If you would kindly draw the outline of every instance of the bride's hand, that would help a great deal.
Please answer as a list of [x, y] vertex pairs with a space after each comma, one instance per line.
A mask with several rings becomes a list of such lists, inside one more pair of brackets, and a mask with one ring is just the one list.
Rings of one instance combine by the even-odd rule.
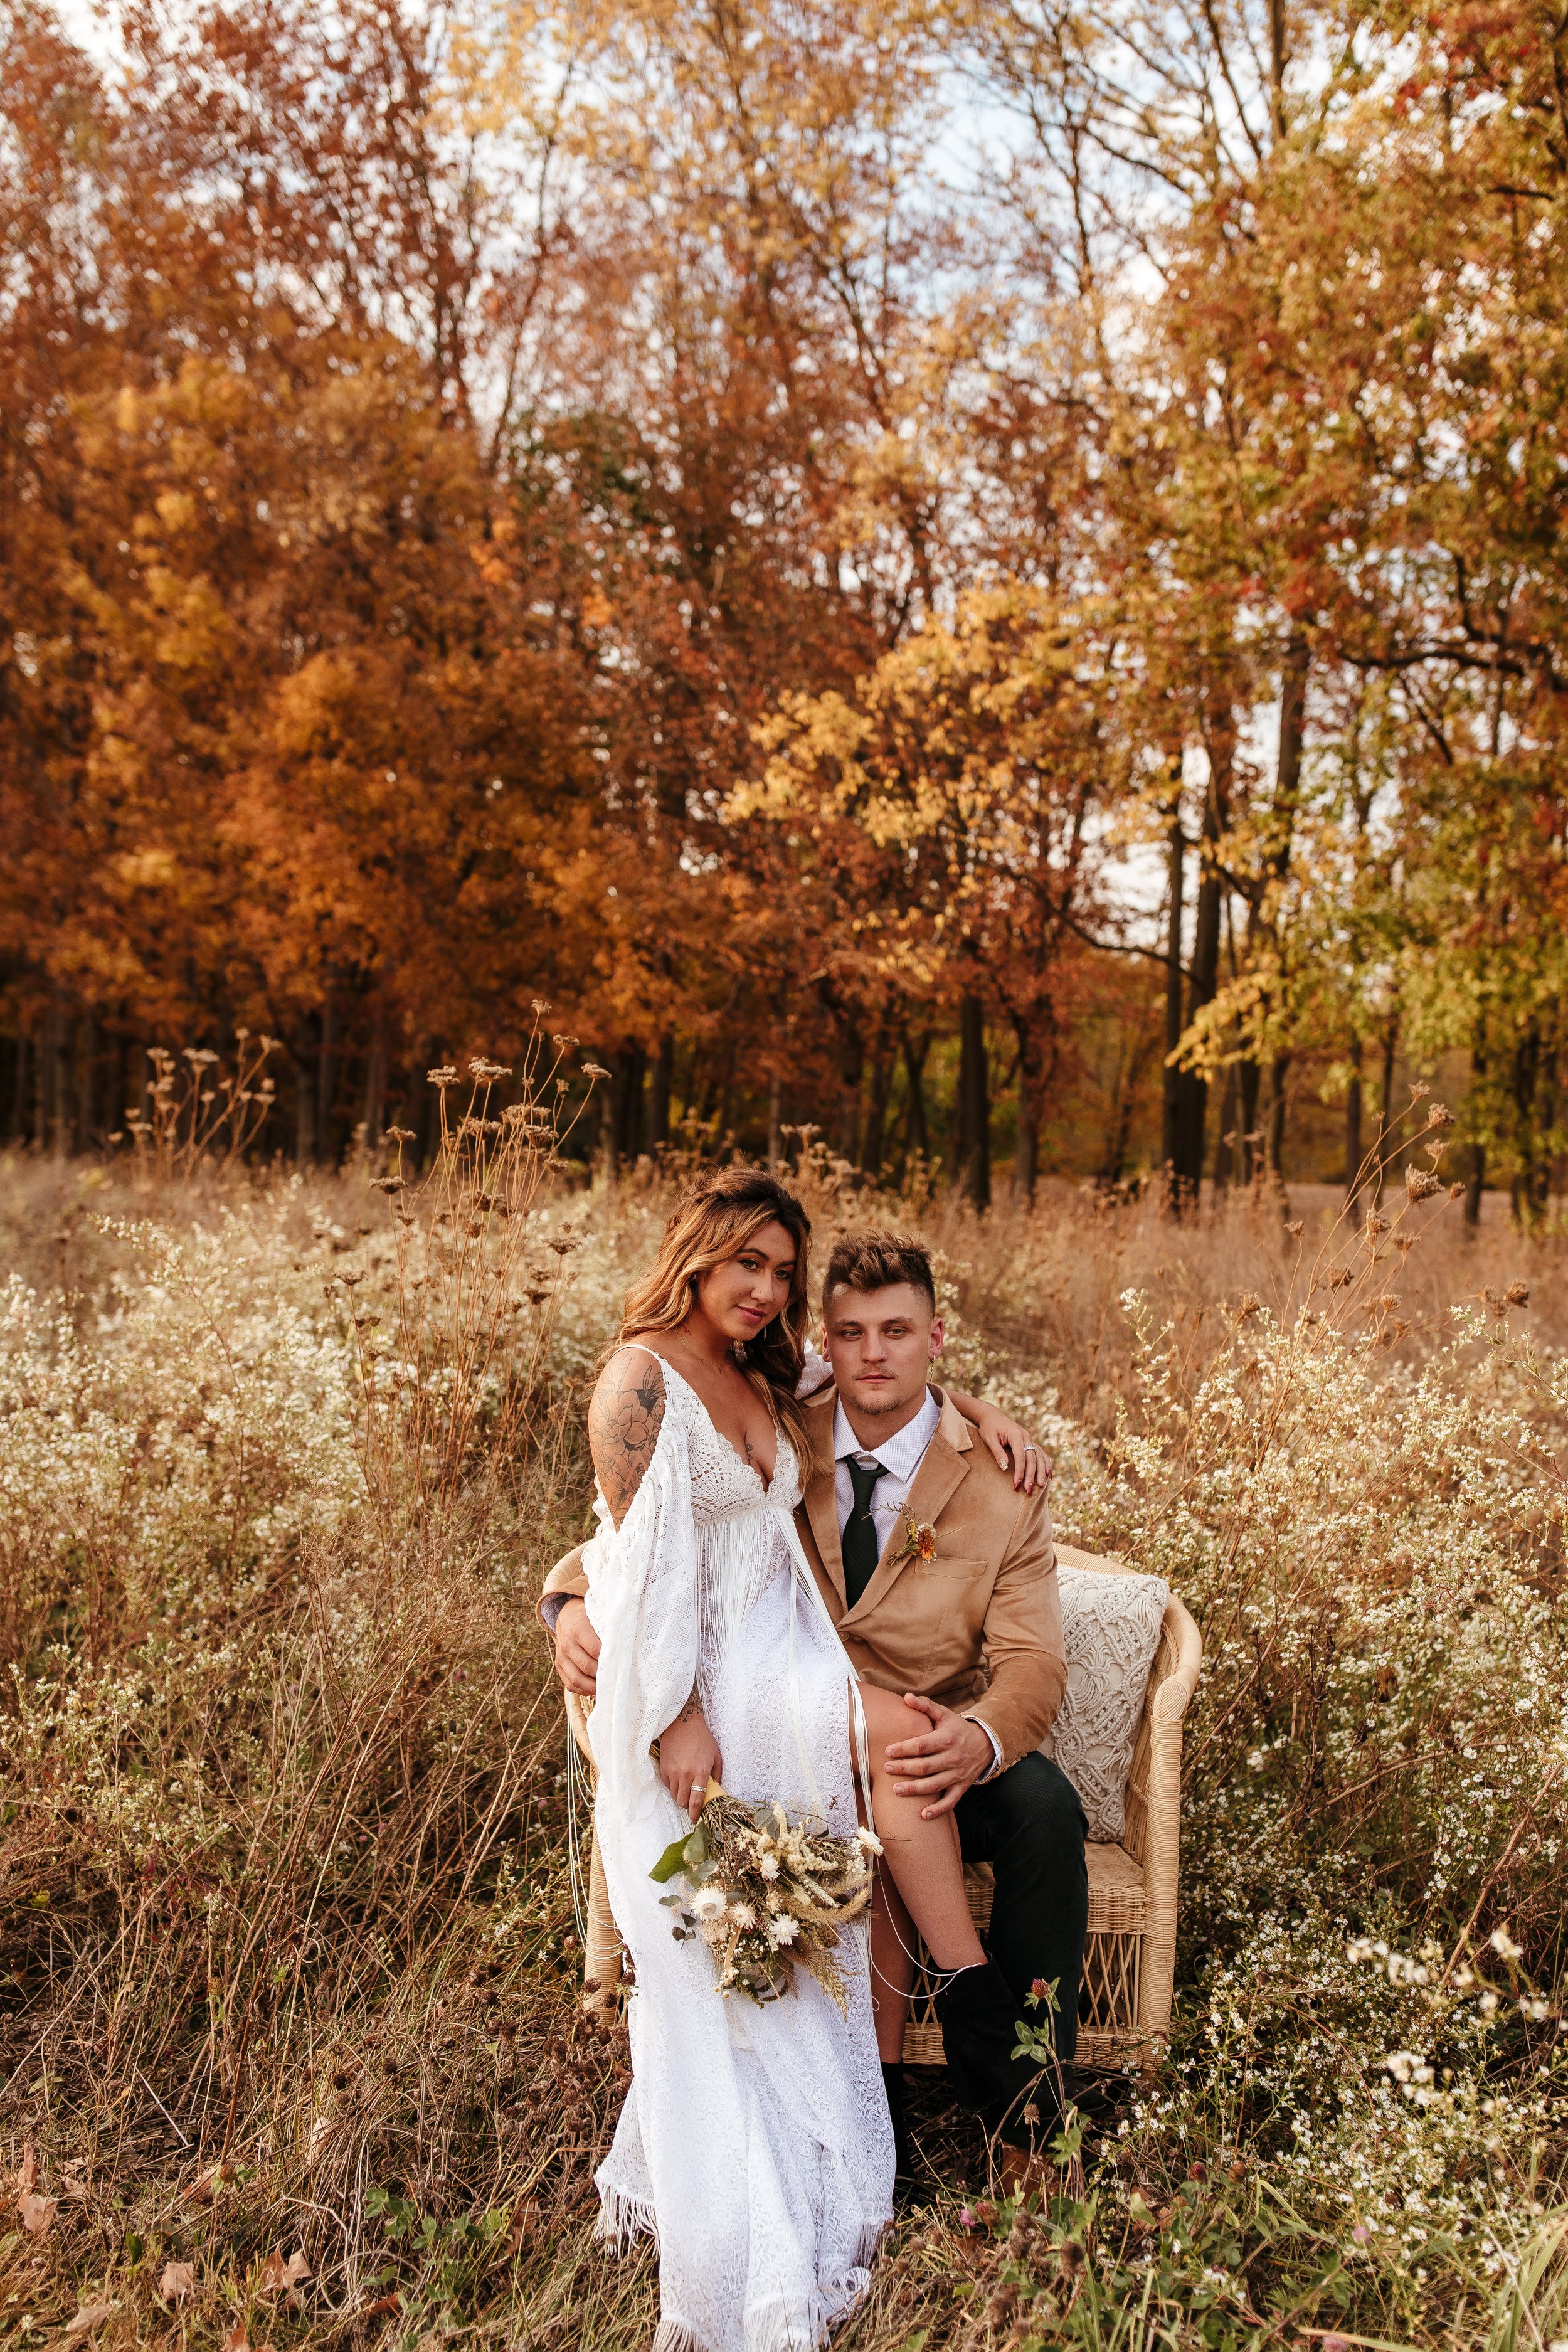
[[978, 1435], [1004, 1470], [1011, 1472], [1016, 1488], [1027, 1495], [1049, 1482], [1054, 1466], [1026, 1429], [992, 1405], [976, 1401], [974, 1422]]
[[695, 1822], [700, 1813], [710, 1778], [722, 1779], [721, 1756], [694, 1694], [678, 1717], [659, 1737], [658, 1768], [661, 1779], [679, 1806]]

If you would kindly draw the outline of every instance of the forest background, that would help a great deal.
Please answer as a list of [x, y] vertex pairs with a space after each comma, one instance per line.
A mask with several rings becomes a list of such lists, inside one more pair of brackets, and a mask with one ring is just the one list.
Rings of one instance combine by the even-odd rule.
[[[11, 2346], [640, 2352], [654, 2329], [655, 2271], [595, 2247], [593, 2177], [627, 2078], [625, 2032], [585, 2017], [560, 1687], [533, 1608], [542, 1571], [589, 1524], [584, 1394], [690, 1159], [787, 1151], [820, 1242], [868, 1217], [909, 1220], [936, 1250], [951, 1373], [1040, 1433], [1061, 1536], [1166, 1578], [1205, 1635], [1184, 1756], [1182, 1932], [1171, 2049], [1046, 2210], [993, 2199], [987, 2155], [933, 2074], [911, 2086], [921, 2173], [845, 2343], [856, 2352], [1568, 2351], [1563, 1786], [1568, 1769], [1568, 1314], [1552, 1192], [1562, 1135], [1568, 21], [1530, 4], [1152, 0], [514, 5], [267, 0], [59, 14], [0, 0], [0, 2327]], [[1372, 1149], [1405, 1171], [1364, 1218], [1279, 1213], [1268, 1173], [1342, 1181]], [[1205, 1214], [1178, 1223], [1121, 1180], [1164, 1166]]]
[[711, 0], [442, 9], [243, 5], [124, 10], [79, 46], [44, 6], [0, 16], [0, 1119], [15, 1138], [84, 1148], [145, 1109], [157, 1047], [275, 1038], [260, 1149], [327, 1162], [399, 1119], [434, 1144], [428, 1066], [519, 1049], [538, 996], [574, 1036], [574, 1149], [613, 1162], [674, 1142], [778, 1151], [786, 1125], [813, 1122], [842, 1160], [902, 1180], [923, 1160], [983, 1203], [995, 1157], [1026, 1198], [1042, 1169], [1115, 1180], [1165, 1164], [1184, 1186], [1274, 1169], [1338, 1179], [1385, 1129], [1409, 1075], [1436, 1075], [1461, 1114], [1451, 1167], [1537, 1215], [1562, 1137], [1565, 368], [1568, 32], [1542, 6], [1118, 0], [1086, 8]]

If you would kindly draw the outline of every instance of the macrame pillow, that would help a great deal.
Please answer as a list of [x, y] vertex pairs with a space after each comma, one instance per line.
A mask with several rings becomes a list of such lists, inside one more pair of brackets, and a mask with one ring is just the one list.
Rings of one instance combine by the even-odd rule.
[[1148, 1576], [1075, 1569], [1058, 1562], [1058, 1582], [1068, 1664], [1068, 1691], [1041, 1751], [1053, 1757], [1079, 1792], [1093, 1842], [1117, 1843], [1125, 1831], [1124, 1792], [1170, 1589], [1163, 1580]]

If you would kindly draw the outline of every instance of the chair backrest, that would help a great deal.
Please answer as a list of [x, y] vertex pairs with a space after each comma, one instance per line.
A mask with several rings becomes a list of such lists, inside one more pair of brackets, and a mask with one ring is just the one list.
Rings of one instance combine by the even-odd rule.
[[[1125, 1829], [1121, 1842], [1124, 1850], [1141, 1864], [1143, 1860], [1146, 1838], [1152, 1710], [1155, 1694], [1163, 1685], [1190, 1664], [1194, 1679], [1196, 1666], [1189, 1653], [1202, 1654], [1196, 1626], [1183, 1604], [1173, 1595], [1167, 1601], [1132, 1749], [1125, 1792]], [[1099, 1555], [1059, 1543], [1056, 1548], [1058, 1565], [1096, 1573], [1140, 1575], [1121, 1555]]]

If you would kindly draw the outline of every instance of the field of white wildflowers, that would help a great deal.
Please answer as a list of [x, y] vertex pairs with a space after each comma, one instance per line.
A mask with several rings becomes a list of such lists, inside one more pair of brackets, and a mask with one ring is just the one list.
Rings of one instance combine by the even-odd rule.
[[[531, 1607], [542, 1573], [584, 1523], [584, 1382], [664, 1214], [658, 1186], [566, 1190], [523, 1120], [481, 1120], [431, 1187], [368, 1169], [325, 1179], [0, 1162], [0, 1229], [14, 1272], [0, 1299], [0, 1605], [8, 1671], [0, 1718], [0, 2126], [11, 2183], [0, 2238], [6, 2343], [437, 2346], [450, 2339], [634, 2352], [652, 2329], [652, 2264], [615, 2264], [590, 2245], [591, 2178], [626, 2078], [624, 2041], [579, 2016], [561, 1711]], [[950, 1367], [1048, 1433], [1059, 1533], [1166, 1575], [1203, 1626], [1207, 1662], [1188, 1729], [1177, 2018], [1168, 2063], [1104, 2134], [1080, 2200], [1040, 2214], [988, 2201], [984, 2152], [931, 2082], [918, 2101], [929, 2185], [898, 2222], [867, 2306], [838, 2340], [858, 2352], [984, 2346], [1563, 2346], [1568, 2339], [1568, 2032], [1562, 2000], [1568, 1670], [1563, 1474], [1568, 1361], [1551, 1343], [1562, 1260], [1552, 1242], [1453, 1241], [1417, 1181], [1363, 1231], [1293, 1230], [1259, 1204], [1175, 1232], [1148, 1208], [1097, 1209], [1063, 1195], [979, 1228], [926, 1213], [953, 1310]], [[810, 1201], [819, 1234], [866, 1212], [822, 1165]]]

